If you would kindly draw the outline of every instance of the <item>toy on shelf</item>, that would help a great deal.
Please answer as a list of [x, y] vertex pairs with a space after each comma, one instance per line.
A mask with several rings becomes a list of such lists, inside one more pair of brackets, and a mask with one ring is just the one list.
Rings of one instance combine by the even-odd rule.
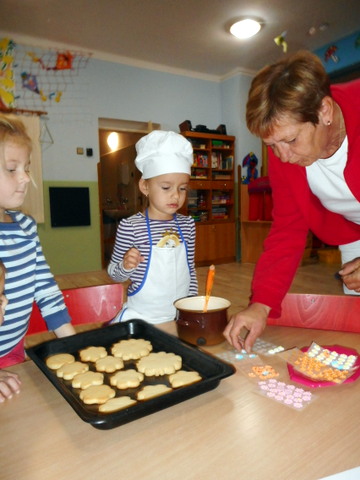
[[258, 178], [258, 170], [256, 167], [258, 164], [258, 160], [256, 156], [253, 152], [251, 152], [245, 156], [242, 162], [242, 167], [247, 167], [247, 174], [246, 176], [242, 176], [242, 183], [244, 184], [248, 184]]

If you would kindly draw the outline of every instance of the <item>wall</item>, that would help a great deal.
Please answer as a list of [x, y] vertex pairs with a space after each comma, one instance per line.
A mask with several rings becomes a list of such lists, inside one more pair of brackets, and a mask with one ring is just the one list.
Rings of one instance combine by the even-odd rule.
[[[224, 82], [202, 79], [145, 69], [90, 58], [87, 65], [66, 88], [59, 103], [47, 102], [38, 109], [47, 111], [47, 116], [41, 121], [48, 130], [47, 142], [43, 144], [43, 168], [45, 211], [45, 223], [39, 226], [39, 234], [45, 254], [54, 274], [96, 270], [101, 268], [101, 259], [97, 175], [97, 164], [99, 160], [98, 118], [123, 119], [144, 122], [152, 121], [160, 123], [163, 129], [179, 131], [178, 125], [187, 118], [193, 125], [202, 124], [212, 129], [223, 123], [227, 124], [227, 134], [236, 136], [238, 140], [237, 147], [240, 160], [253, 146], [253, 137], [247, 132], [243, 122], [243, 99], [247, 97], [248, 77], [237, 76]], [[49, 201], [48, 186], [90, 186], [91, 227], [52, 228], [49, 219]], [[76, 147], [93, 148], [93, 156], [77, 155]], [[17, 108], [30, 108], [20, 97], [16, 104]], [[17, 83], [21, 85], [18, 71]], [[32, 47], [22, 46], [24, 50]]]
[[[236, 165], [241, 165], [244, 157], [251, 151], [255, 153], [259, 161], [259, 173], [261, 162], [261, 141], [256, 137], [250, 134], [246, 126], [246, 121], [245, 114], [246, 110], [247, 94], [250, 88], [252, 77], [240, 73], [223, 81], [220, 86], [221, 92], [221, 96], [222, 114], [224, 122], [227, 126], [228, 131], [236, 132], [235, 153], [236, 161]], [[236, 238], [240, 239], [239, 230], [239, 214], [238, 195], [235, 195]], [[235, 187], [235, 191], [238, 192], [240, 187], [241, 179], [237, 178], [237, 167], [235, 167], [236, 180]], [[240, 242], [237, 242], [236, 259], [240, 260]]]
[[[338, 71], [350, 69], [356, 65], [359, 70], [360, 58], [360, 30], [350, 35], [342, 38], [336, 41], [326, 45], [313, 52], [321, 58], [326, 70], [329, 74], [333, 74]], [[326, 52], [334, 45], [336, 49], [332, 57], [330, 57], [326, 60], [327, 57]]]
[[[101, 267], [100, 236], [97, 179], [97, 164], [99, 160], [98, 118], [122, 119], [143, 122], [151, 121], [160, 123], [162, 128], [177, 131], [180, 123], [188, 118], [193, 125], [202, 124], [214, 129], [220, 124], [226, 124], [228, 134], [236, 136], [236, 161], [239, 165], [247, 153], [253, 151], [261, 162], [261, 142], [247, 131], [245, 120], [245, 108], [251, 77], [241, 72], [221, 81], [198, 78], [139, 68], [101, 60], [90, 59], [86, 67], [78, 72], [64, 92], [60, 102], [46, 102], [38, 109], [47, 111], [46, 122], [41, 122], [49, 129], [50, 141], [43, 144], [43, 167], [45, 206], [45, 223], [39, 226], [39, 233], [45, 254], [55, 274], [95, 270]], [[90, 187], [91, 197], [91, 226], [62, 229], [50, 228], [49, 215], [48, 186], [60, 184], [66, 186], [86, 185]], [[329, 60], [326, 65], [328, 72], [359, 61], [359, 47], [354, 47], [358, 33], [337, 41], [339, 60], [338, 65]], [[76, 147], [93, 148], [93, 156], [77, 155]], [[22, 56], [15, 59], [18, 64], [31, 47], [22, 45]], [[17, 108], [30, 108], [20, 97], [16, 103]], [[20, 71], [17, 71], [17, 89], [21, 90]], [[326, 47], [315, 52], [323, 59]]]
[[222, 82], [220, 86], [221, 97], [222, 116], [228, 131], [236, 133], [230, 133], [237, 137], [236, 142], [236, 163], [241, 165], [243, 158], [251, 151], [255, 153], [259, 161], [259, 172], [261, 164], [261, 141], [257, 138], [249, 133], [246, 124], [246, 109], [247, 95], [250, 88], [252, 77], [240, 73]]

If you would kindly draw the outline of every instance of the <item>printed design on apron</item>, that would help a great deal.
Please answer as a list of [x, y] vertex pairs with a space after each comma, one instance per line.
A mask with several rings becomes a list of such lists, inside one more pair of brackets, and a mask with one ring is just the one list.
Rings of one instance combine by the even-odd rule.
[[178, 229], [178, 233], [172, 229], [164, 231], [163, 236], [157, 244], [153, 246], [150, 225], [150, 221], [146, 210], [146, 221], [150, 247], [149, 257], [145, 274], [143, 280], [137, 289], [128, 295], [128, 300], [126, 306], [120, 316], [120, 322], [132, 318], [140, 318], [157, 323], [173, 320], [175, 317], [175, 308], [172, 303], [177, 299], [188, 295], [190, 283], [190, 266], [188, 262], [188, 253], [187, 244], [183, 236], [176, 214], [174, 216]]

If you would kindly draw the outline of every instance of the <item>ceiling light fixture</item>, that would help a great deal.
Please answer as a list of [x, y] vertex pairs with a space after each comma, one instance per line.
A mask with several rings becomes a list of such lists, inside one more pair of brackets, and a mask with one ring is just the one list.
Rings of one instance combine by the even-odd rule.
[[230, 27], [230, 33], [236, 37], [240, 39], [244, 39], [249, 38], [255, 35], [259, 32], [261, 28], [261, 24], [257, 21], [252, 19], [247, 18], [247, 19], [242, 20], [235, 23]]

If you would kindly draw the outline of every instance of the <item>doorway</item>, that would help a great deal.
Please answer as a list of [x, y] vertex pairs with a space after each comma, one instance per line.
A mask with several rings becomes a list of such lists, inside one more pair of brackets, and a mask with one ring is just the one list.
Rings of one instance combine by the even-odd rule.
[[[102, 256], [102, 268], [106, 268], [110, 260], [114, 246], [117, 228], [121, 220], [134, 214], [143, 209], [143, 198], [138, 187], [138, 182], [140, 178], [140, 173], [135, 166], [136, 151], [135, 145], [138, 140], [152, 130], [160, 128], [160, 124], [103, 119], [99, 119], [99, 141], [100, 161], [98, 165], [98, 175], [99, 197], [100, 225]], [[111, 132], [117, 132], [118, 144], [116, 149], [112, 150], [107, 143], [108, 137]]]

